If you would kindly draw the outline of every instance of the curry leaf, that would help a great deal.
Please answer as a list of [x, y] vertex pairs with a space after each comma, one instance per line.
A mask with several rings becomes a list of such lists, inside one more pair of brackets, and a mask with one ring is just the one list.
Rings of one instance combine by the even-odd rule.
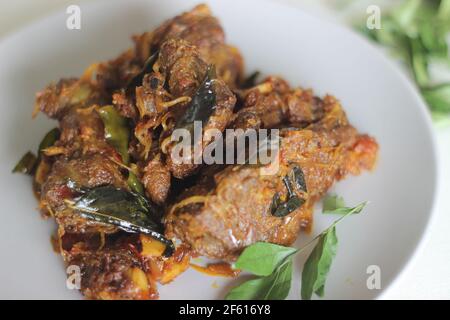
[[450, 126], [450, 118], [447, 113], [433, 112], [432, 114], [432, 118], [435, 123], [437, 128], [445, 128]]
[[129, 161], [128, 146], [130, 135], [130, 131], [128, 127], [126, 119], [120, 115], [116, 109], [111, 105], [101, 107], [98, 111], [101, 118], [104, 124], [105, 130], [105, 137], [108, 142], [118, 151], [121, 156], [124, 164], [128, 164]]
[[165, 255], [172, 255], [174, 247], [172, 242], [163, 236], [163, 226], [160, 220], [161, 215], [156, 208], [144, 197], [136, 193], [130, 192], [110, 186], [102, 186], [90, 189], [83, 190], [81, 195], [72, 201], [67, 201], [69, 207], [80, 214], [82, 217], [106, 224], [114, 225], [128, 232], [138, 232], [146, 234], [160, 241], [166, 245]]
[[449, 124], [450, 109], [446, 95], [445, 84], [441, 84], [439, 88], [429, 88], [437, 82], [430, 76], [429, 67], [434, 60], [438, 59], [448, 63], [450, 59], [447, 40], [450, 32], [450, 0], [427, 1], [423, 0], [404, 0], [401, 4], [383, 17], [382, 28], [370, 30], [365, 26], [358, 28], [367, 36], [381, 44], [390, 47], [393, 53], [400, 57], [408, 66], [432, 113], [434, 122], [442, 125]]
[[445, 58], [447, 57], [448, 47], [447, 47], [445, 26], [438, 20], [433, 20], [429, 21], [423, 21], [420, 25], [419, 34], [420, 32], [420, 39], [423, 45], [430, 57]]
[[127, 183], [132, 191], [133, 191], [142, 195], [143, 193], [144, 195], [144, 189], [142, 184], [136, 175], [131, 171], [129, 171], [128, 180], [127, 178]]
[[447, 20], [450, 16], [450, 0], [442, 0], [440, 4], [438, 14], [438, 18], [443, 19], [447, 18]]
[[15, 166], [13, 170], [13, 173], [15, 173], [32, 174], [37, 163], [37, 158], [33, 153], [29, 151], [24, 155], [22, 157], [19, 161]]
[[302, 169], [298, 166], [294, 166], [292, 172], [292, 176], [291, 180], [295, 183], [296, 188], [300, 191], [307, 192], [307, 187], [305, 177]]
[[343, 215], [324, 231], [300, 249], [285, 247], [273, 244], [259, 242], [246, 248], [236, 262], [235, 267], [251, 272], [259, 277], [245, 282], [231, 290], [226, 297], [226, 299], [283, 299], [287, 297], [291, 286], [292, 270], [292, 259], [294, 255], [302, 251], [317, 240], [317, 244], [308, 258], [305, 264], [302, 275], [302, 290], [301, 294], [303, 299], [310, 299], [313, 293], [323, 297], [325, 286], [325, 282], [333, 260], [335, 256], [338, 242], [336, 234], [336, 225], [346, 217], [363, 209], [367, 202], [364, 202], [352, 208], [342, 207], [337, 206], [343, 204], [342, 198], [335, 196], [332, 201], [328, 204], [329, 208]]
[[367, 203], [368, 202], [364, 202], [354, 207], [346, 207], [343, 198], [335, 195], [331, 195], [326, 197], [323, 202], [323, 208], [322, 213], [325, 214], [339, 214], [343, 215], [356, 214], [360, 213]]
[[296, 253], [297, 249], [264, 242], [258, 242], [246, 248], [239, 257], [235, 264], [235, 268], [251, 272], [256, 275], [263, 276], [268, 276], [288, 257]]
[[134, 88], [138, 86], [142, 85], [143, 77], [144, 79], [145, 74], [152, 72], [153, 67], [155, 63], [157, 60], [159, 53], [159, 51], [156, 51], [146, 60], [143, 67], [138, 74], [135, 75], [128, 83], [126, 87], [126, 89], [128, 93]]
[[[124, 164], [128, 164], [130, 160], [128, 152], [128, 145], [130, 137], [130, 130], [128, 126], [126, 118], [122, 117], [113, 106], [108, 105], [99, 109], [99, 114], [103, 121], [105, 129], [105, 137], [110, 144], [117, 150], [121, 156]], [[140, 194], [144, 194], [143, 186], [137, 176], [130, 169], [128, 176], [127, 182], [131, 190]]]
[[288, 257], [269, 276], [261, 277], [247, 281], [231, 290], [226, 297], [227, 300], [284, 300], [288, 295], [291, 287], [292, 273], [292, 258]]
[[302, 274], [302, 280], [301, 293], [302, 299], [308, 300], [311, 299], [313, 292], [320, 296], [323, 296], [325, 283], [333, 260], [336, 254], [338, 240], [336, 234], [336, 230], [335, 226], [333, 226], [321, 235], [318, 242], [305, 263]]
[[50, 130], [44, 137], [43, 139], [39, 145], [38, 151], [40, 155], [40, 153], [41, 151], [54, 145], [57, 140], [59, 139], [60, 133], [59, 129], [57, 128], [53, 128], [55, 129]]
[[415, 25], [414, 22], [419, 11], [422, 5], [422, 0], [408, 0], [410, 1], [405, 1], [397, 8], [392, 12], [392, 17], [394, 20], [405, 32], [410, 34], [415, 31], [414, 29]]
[[298, 191], [302, 192], [306, 192], [307, 190], [306, 184], [303, 172], [298, 166], [295, 166], [291, 172], [283, 178], [283, 182], [287, 190], [287, 199], [285, 202], [281, 201], [280, 195], [278, 192], [274, 194], [270, 208], [271, 214], [277, 217], [283, 217], [291, 213], [301, 207], [306, 201], [305, 199], [298, 197], [294, 192], [293, 187], [293, 183]]
[[194, 121], [199, 121], [206, 122], [215, 109], [216, 96], [213, 87], [214, 81], [216, 77], [215, 72], [215, 66], [209, 65], [207, 71], [206, 76], [199, 87], [195, 93], [193, 98], [184, 114], [177, 123], [177, 128], [185, 128], [191, 132], [193, 131]]
[[337, 209], [345, 207], [345, 202], [343, 198], [339, 196], [335, 195], [329, 195], [324, 198], [323, 203], [323, 208], [322, 212], [325, 213], [333, 212]]
[[[288, 215], [302, 206], [305, 202], [305, 200], [300, 198], [296, 195], [288, 196], [288, 197], [287, 201], [283, 202], [276, 202], [278, 195], [277, 193], [274, 197], [273, 202], [271, 202], [275, 205], [272, 207], [272, 214], [277, 217], [284, 217]], [[274, 206], [277, 205], [276, 207]]]
[[[368, 202], [364, 202], [352, 208], [346, 207], [338, 207], [327, 213], [334, 213], [343, 214], [343, 216], [338, 219], [329, 227], [313, 240], [319, 239], [318, 242], [305, 263], [302, 273], [302, 284], [301, 293], [302, 299], [311, 299], [313, 293], [315, 293], [321, 297], [324, 295], [324, 287], [327, 276], [336, 253], [338, 240], [336, 234], [336, 225], [346, 217], [353, 214], [361, 212], [367, 203]], [[340, 200], [336, 202], [344, 202]], [[330, 210], [332, 205], [331, 203], [330, 203]]]
[[160, 215], [157, 211], [156, 207], [152, 206], [149, 201], [142, 196], [122, 189], [107, 185], [85, 190], [83, 190], [81, 196], [75, 199], [75, 203], [74, 208], [83, 212], [95, 212], [114, 217], [125, 220], [127, 219], [137, 225], [148, 226], [158, 231], [162, 231], [162, 226], [158, 219]]
[[241, 88], [247, 89], [250, 88], [254, 87], [256, 84], [257, 79], [260, 75], [260, 73], [259, 71], [255, 71], [246, 78], [242, 83]]
[[450, 112], [450, 83], [446, 83], [437, 86], [425, 88], [422, 89], [422, 93], [424, 97], [427, 102], [431, 107], [433, 111], [442, 113], [446, 113]]
[[30, 151], [25, 154], [19, 161], [13, 169], [13, 173], [33, 174], [36, 167], [40, 160], [41, 155], [41, 151], [47, 148], [52, 146], [59, 138], [60, 134], [59, 129], [55, 128], [47, 133], [42, 140], [39, 145], [38, 150], [38, 155], [37, 157]]
[[428, 62], [424, 47], [420, 40], [416, 38], [410, 40], [410, 62], [415, 79], [419, 86], [423, 86], [428, 84], [430, 80], [429, 79]]
[[258, 242], [246, 248], [233, 267], [251, 272], [259, 277], [247, 281], [232, 289], [226, 296], [226, 300], [243, 299], [254, 300], [277, 299], [285, 299], [290, 292], [292, 276], [292, 257], [297, 253], [302, 251], [318, 239], [317, 243], [303, 267], [301, 295], [303, 299], [311, 299], [313, 292], [321, 298], [325, 292], [325, 283], [336, 253], [338, 241], [336, 234], [336, 225], [346, 217], [354, 213], [361, 212], [367, 202], [362, 203], [352, 208], [345, 207], [344, 200], [337, 196], [330, 196], [324, 206], [331, 212], [344, 214], [329, 227], [300, 249], [285, 247], [269, 243]]

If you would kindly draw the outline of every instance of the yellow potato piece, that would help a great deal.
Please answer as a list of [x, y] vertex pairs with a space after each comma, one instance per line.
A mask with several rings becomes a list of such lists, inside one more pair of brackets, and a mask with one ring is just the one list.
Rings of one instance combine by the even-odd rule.
[[135, 267], [130, 269], [126, 272], [129, 274], [127, 274], [130, 279], [136, 286], [138, 288], [143, 291], [147, 291], [149, 286], [146, 274], [140, 269]]
[[189, 256], [185, 256], [182, 260], [183, 261], [171, 263], [168, 268], [166, 267], [165, 266], [164, 271], [160, 280], [161, 285], [162, 284], [166, 284], [170, 282], [174, 279], [180, 274], [184, 272], [189, 266], [190, 258]]
[[140, 238], [142, 245], [142, 250], [141, 255], [145, 257], [158, 257], [162, 255], [165, 249], [165, 245], [162, 243], [152, 238], [142, 234], [141, 233]]

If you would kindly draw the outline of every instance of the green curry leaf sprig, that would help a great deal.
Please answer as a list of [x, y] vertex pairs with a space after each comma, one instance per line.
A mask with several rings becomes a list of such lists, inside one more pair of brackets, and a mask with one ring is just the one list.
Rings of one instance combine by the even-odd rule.
[[440, 62], [444, 66], [450, 64], [450, 57], [447, 43], [447, 39], [450, 35], [450, 0], [438, 0], [434, 1], [422, 0], [407, 0], [382, 18], [382, 28], [369, 30], [366, 26], [358, 28], [372, 40], [388, 48], [408, 66], [421, 93], [429, 107], [433, 117], [438, 124], [450, 124], [450, 83], [446, 82], [437, 84], [430, 73], [430, 65], [435, 62]]
[[234, 288], [226, 295], [226, 299], [233, 300], [282, 300], [288, 296], [291, 286], [293, 257], [317, 241], [315, 246], [304, 265], [302, 273], [301, 299], [310, 299], [314, 293], [320, 297], [324, 296], [325, 283], [333, 260], [336, 254], [338, 242], [336, 231], [336, 225], [346, 217], [353, 214], [361, 212], [367, 203], [366, 201], [354, 207], [346, 207], [342, 199], [336, 196], [330, 196], [324, 199], [324, 213], [333, 213], [342, 215], [339, 219], [302, 248], [299, 249], [261, 242], [256, 243], [246, 248], [235, 263], [234, 267], [254, 274], [256, 278], [249, 280]]

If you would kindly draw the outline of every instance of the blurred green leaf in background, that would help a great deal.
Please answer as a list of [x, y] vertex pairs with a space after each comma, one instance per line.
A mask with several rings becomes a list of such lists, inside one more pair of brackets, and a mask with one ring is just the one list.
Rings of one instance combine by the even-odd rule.
[[450, 125], [450, 82], [438, 83], [430, 73], [430, 63], [438, 63], [450, 71], [450, 60], [448, 46], [448, 41], [450, 33], [450, 0], [403, 0], [400, 4], [387, 12], [383, 11], [381, 29], [368, 29], [365, 24], [357, 26], [360, 31], [374, 41], [388, 48], [407, 65], [432, 114], [433, 118], [438, 125]]

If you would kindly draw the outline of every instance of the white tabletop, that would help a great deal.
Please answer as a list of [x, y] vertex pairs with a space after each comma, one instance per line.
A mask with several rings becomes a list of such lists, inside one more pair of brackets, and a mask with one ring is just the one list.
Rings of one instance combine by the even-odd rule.
[[[436, 210], [436, 217], [430, 231], [423, 249], [401, 276], [382, 297], [388, 299], [450, 299], [450, 200], [449, 196], [450, 184], [450, 167], [445, 165], [450, 163], [450, 128], [435, 130], [439, 149], [441, 187]], [[18, 0], [12, 1], [0, 0], [0, 39], [10, 33], [54, 11], [65, 10], [70, 5], [93, 0]], [[345, 0], [314, 1], [310, 0], [272, 0], [283, 2], [291, 6], [299, 7], [323, 18], [343, 23], [345, 17], [342, 12], [337, 12], [330, 7], [330, 3], [344, 2]], [[370, 1], [371, 3], [387, 1]]]

